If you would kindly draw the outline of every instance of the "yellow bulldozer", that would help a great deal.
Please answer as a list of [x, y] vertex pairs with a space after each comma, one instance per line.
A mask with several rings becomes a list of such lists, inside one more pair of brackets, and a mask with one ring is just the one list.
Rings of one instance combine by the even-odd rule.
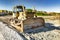
[[26, 11], [26, 10], [25, 6], [17, 5], [19, 6], [15, 6], [13, 9], [13, 16], [11, 20], [10, 19], [10, 24], [20, 32], [28, 32], [38, 29], [42, 27], [44, 27], [45, 23], [44, 19], [42, 17], [38, 17], [35, 15], [36, 13], [34, 10], [31, 12]]

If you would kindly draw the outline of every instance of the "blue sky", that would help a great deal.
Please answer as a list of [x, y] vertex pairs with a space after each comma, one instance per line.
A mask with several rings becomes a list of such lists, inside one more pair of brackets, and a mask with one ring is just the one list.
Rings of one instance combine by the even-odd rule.
[[6, 10], [4, 9], [8, 10], [12, 10], [13, 6], [18, 5], [25, 5], [27, 9], [28, 8], [33, 8], [34, 5], [36, 9], [42, 11], [55, 12], [60, 12], [60, 0], [0, 0], [0, 9], [2, 9]]

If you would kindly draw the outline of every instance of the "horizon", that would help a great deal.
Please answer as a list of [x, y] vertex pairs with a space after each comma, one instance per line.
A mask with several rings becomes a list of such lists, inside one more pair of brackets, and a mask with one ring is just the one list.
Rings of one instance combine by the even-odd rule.
[[13, 6], [18, 5], [24, 5], [25, 7], [30, 9], [31, 8], [32, 10], [34, 6], [36, 10], [40, 11], [53, 12], [60, 12], [60, 0], [0, 0], [0, 10], [8, 10], [12, 11], [13, 7]]

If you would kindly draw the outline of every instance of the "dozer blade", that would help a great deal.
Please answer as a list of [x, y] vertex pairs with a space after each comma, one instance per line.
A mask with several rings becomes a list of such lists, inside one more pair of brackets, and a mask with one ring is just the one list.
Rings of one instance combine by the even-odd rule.
[[22, 21], [17, 21], [16, 23], [16, 20], [12, 21], [11, 20], [11, 25], [16, 28], [19, 32], [27, 32], [32, 31], [38, 29], [42, 27], [44, 27], [45, 23], [44, 19], [40, 17], [38, 18], [29, 18], [23, 21], [21, 20]]

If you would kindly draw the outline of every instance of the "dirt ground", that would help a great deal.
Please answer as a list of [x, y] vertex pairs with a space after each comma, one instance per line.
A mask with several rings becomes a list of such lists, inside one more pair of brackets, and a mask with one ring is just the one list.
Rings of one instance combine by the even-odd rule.
[[[56, 19], [55, 18], [51, 18], [51, 17], [46, 17], [47, 18], [43, 17], [45, 19], [45, 25], [47, 27], [39, 29], [37, 32], [34, 32], [34, 33], [33, 32], [28, 34], [28, 33], [22, 33], [25, 36], [26, 39], [28, 39], [28, 40], [60, 40], [60, 18]], [[2, 29], [4, 29], [4, 28], [1, 27], [7, 27], [7, 26], [3, 26], [3, 25], [6, 25], [4, 23], [6, 23], [9, 24], [9, 19], [12, 18], [12, 16], [0, 16], [0, 21], [4, 22], [2, 24], [0, 22], [1, 28], [2, 28], [2, 29], [1, 29], [3, 32], [4, 30], [2, 30]], [[14, 33], [12, 34], [12, 32], [9, 32], [9, 34], [11, 33], [11, 35], [9, 36], [10, 35], [7, 36], [4, 34], [7, 37], [9, 36], [11, 40], [11, 37], [10, 36], [14, 35]], [[14, 38], [14, 36], [12, 37], [12, 40], [16, 40], [16, 39], [13, 39]], [[2, 36], [1, 32], [0, 35], [2, 36], [2, 38], [4, 38], [4, 36]], [[5, 29], [6, 31], [7, 29]], [[19, 35], [16, 35], [19, 36]], [[18, 37], [21, 38], [21, 37]], [[8, 38], [5, 38], [8, 39]], [[7, 33], [7, 31], [6, 32]], [[4, 39], [4, 40], [6, 40]], [[8, 29], [9, 29], [9, 28]], [[12, 30], [11, 31], [12, 31]], [[19, 39], [18, 40], [19, 40]]]
[[[60, 23], [60, 16], [56, 17], [57, 16], [41, 16], [40, 17], [44, 18], [44, 19], [46, 23], [51, 23], [55, 25], [55, 24], [59, 25]], [[10, 15], [6, 16], [0, 16], [0, 21], [2, 21], [8, 23], [9, 23], [9, 19], [14, 18]], [[39, 16], [38, 16], [38, 17], [39, 17]]]

